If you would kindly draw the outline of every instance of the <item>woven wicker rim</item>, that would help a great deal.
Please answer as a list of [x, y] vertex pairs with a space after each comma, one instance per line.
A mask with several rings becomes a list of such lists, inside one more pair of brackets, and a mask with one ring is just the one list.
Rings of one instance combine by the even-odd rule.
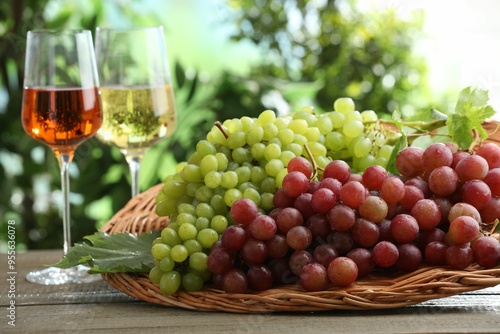
[[[306, 311], [347, 310], [368, 310], [397, 308], [480, 289], [500, 285], [500, 266], [490, 269], [484, 269], [475, 264], [464, 270], [452, 270], [445, 268], [423, 265], [416, 271], [403, 275], [388, 277], [371, 276], [357, 281], [349, 287], [341, 289], [331, 286], [326, 291], [312, 292], [305, 292], [298, 284], [283, 286], [256, 293], [242, 294], [231, 294], [206, 286], [202, 291], [194, 292], [180, 291], [170, 296], [166, 296], [160, 291], [159, 286], [151, 283], [146, 274], [121, 273], [115, 274], [104, 274], [103, 278], [116, 289], [137, 299], [156, 304], [200, 311], [220, 311], [236, 313], [260, 313]], [[152, 230], [160, 230], [168, 224], [168, 217], [158, 217], [154, 212], [155, 198], [163, 185], [159, 184], [131, 199], [102, 229], [105, 233], [114, 233], [127, 232], [135, 234], [145, 233]]]

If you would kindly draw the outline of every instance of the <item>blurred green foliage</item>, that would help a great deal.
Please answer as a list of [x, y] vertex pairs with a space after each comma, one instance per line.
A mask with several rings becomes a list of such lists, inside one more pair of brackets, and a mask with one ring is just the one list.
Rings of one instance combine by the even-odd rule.
[[[335, 97], [352, 96], [359, 109], [373, 109], [381, 114], [399, 108], [427, 106], [425, 61], [412, 55], [412, 46], [419, 35], [421, 16], [409, 21], [398, 19], [394, 12], [366, 13], [358, 11], [353, 1], [333, 1], [282, 0], [262, 1], [228, 0], [221, 3], [226, 9], [220, 17], [221, 24], [229, 22], [236, 28], [232, 37], [236, 41], [251, 40], [262, 53], [262, 58], [247, 77], [227, 70], [208, 78], [201, 75], [203, 68], [185, 70], [181, 59], [173, 59], [172, 75], [179, 118], [178, 128], [172, 137], [149, 150], [141, 165], [141, 189], [145, 190], [172, 173], [177, 163], [185, 160], [193, 152], [196, 142], [204, 137], [215, 121], [246, 115], [255, 116], [268, 107], [283, 113], [311, 103], [324, 111], [330, 109]], [[134, 25], [164, 24], [168, 28], [169, 22], [163, 22], [161, 12], [137, 10], [140, 1], [124, 4], [120, 2], [84, 1], [7, 0], [0, 3], [0, 213], [0, 230], [5, 231], [8, 219], [16, 220], [16, 238], [18, 249], [62, 248], [62, 220], [59, 213], [60, 185], [59, 169], [52, 152], [26, 135], [20, 121], [26, 31], [38, 28], [83, 28], [95, 31], [96, 26], [105, 23], [110, 12], [123, 24]], [[78, 147], [71, 171], [71, 198], [72, 238], [75, 243], [90, 234], [127, 203], [130, 192], [128, 168], [122, 154], [92, 138]], [[5, 251], [5, 240], [0, 241], [0, 251]]]

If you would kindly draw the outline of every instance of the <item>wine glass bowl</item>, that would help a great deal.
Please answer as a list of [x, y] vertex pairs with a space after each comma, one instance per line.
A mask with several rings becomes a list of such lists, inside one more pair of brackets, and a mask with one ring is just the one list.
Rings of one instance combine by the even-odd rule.
[[132, 197], [139, 193], [139, 176], [140, 162], [148, 148], [171, 136], [177, 125], [177, 116], [171, 82], [166, 46], [162, 27], [151, 27], [124, 29], [102, 28], [98, 27], [96, 31], [95, 49], [101, 86], [100, 87], [103, 112], [103, 124], [97, 135], [98, 140], [118, 148], [124, 155], [129, 165], [131, 176]]
[[[65, 255], [71, 245], [69, 193], [69, 167], [73, 159], [75, 151], [79, 145], [96, 134], [102, 123], [101, 105], [98, 88], [99, 84], [91, 33], [89, 30], [37, 30], [28, 32], [27, 39], [22, 111], [22, 126], [28, 135], [47, 146], [52, 150], [59, 163], [61, 175], [63, 230], [64, 240], [63, 251]], [[87, 275], [87, 267], [80, 266], [66, 269], [52, 267], [31, 272], [25, 277], [31, 282], [48, 285], [56, 284], [89, 282], [99, 279], [98, 275]]]

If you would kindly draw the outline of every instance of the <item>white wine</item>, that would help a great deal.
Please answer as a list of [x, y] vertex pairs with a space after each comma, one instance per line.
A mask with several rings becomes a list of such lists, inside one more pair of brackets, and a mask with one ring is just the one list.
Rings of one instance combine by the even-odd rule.
[[170, 85], [154, 87], [124, 87], [120, 86], [100, 88], [103, 114], [103, 124], [97, 135], [100, 140], [117, 147], [125, 153], [135, 152], [139, 153], [152, 146], [159, 141], [168, 137], [175, 131], [177, 121], [172, 87]]

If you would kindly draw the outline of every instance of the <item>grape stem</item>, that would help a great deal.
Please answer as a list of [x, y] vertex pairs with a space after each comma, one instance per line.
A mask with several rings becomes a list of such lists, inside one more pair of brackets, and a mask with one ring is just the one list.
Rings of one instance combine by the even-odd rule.
[[216, 121], [214, 124], [222, 133], [226, 139], [227, 139], [229, 135], [227, 133], [225, 129], [221, 123], [219, 122], [221, 121]]
[[318, 174], [318, 170], [323, 171], [323, 170], [324, 169], [317, 165], [317, 164], [310, 150], [307, 145], [308, 144], [304, 144], [304, 148], [307, 154], [310, 159], [312, 164], [312, 168], [313, 172], [310, 179], [311, 180], [317, 179], [316, 178]]

